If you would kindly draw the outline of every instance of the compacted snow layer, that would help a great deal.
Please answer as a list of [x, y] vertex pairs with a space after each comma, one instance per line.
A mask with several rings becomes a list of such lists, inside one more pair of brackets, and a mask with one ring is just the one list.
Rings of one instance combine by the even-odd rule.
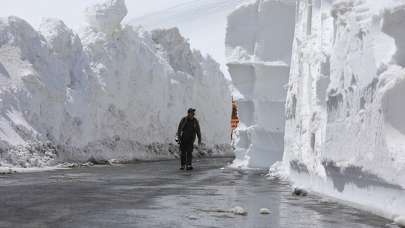
[[228, 17], [228, 24], [226, 40], [228, 67], [235, 87], [241, 94], [237, 101], [240, 121], [240, 125], [236, 133], [237, 137], [236, 144], [236, 159], [233, 165], [237, 167], [267, 167], [282, 159], [284, 143], [285, 111], [286, 86], [288, 82], [295, 23], [295, 1], [277, 1], [259, 0], [254, 3], [241, 6]]
[[[289, 5], [290, 1], [263, 0], [252, 4], [242, 6], [228, 17], [227, 46], [228, 66], [234, 82], [241, 95], [238, 101], [241, 124], [237, 133], [236, 148], [237, 158], [234, 164], [244, 167], [270, 165], [276, 162], [271, 168], [272, 175], [279, 175], [289, 178], [298, 188], [305, 188], [346, 201], [375, 212], [401, 223], [405, 215], [405, 73], [405, 0], [301, 0]], [[287, 96], [284, 113], [284, 96]], [[286, 83], [287, 93], [283, 90]]]
[[37, 32], [27, 22], [15, 17], [0, 19], [0, 166], [21, 167], [37, 167], [52, 165], [59, 161], [76, 161], [117, 159], [122, 160], [172, 158], [177, 156], [177, 149], [173, 143], [178, 122], [185, 114], [188, 107], [195, 107], [202, 128], [203, 140], [207, 147], [201, 153], [216, 154], [225, 153], [230, 136], [231, 99], [226, 80], [219, 69], [219, 64], [209, 57], [204, 57], [197, 51], [191, 51], [189, 45], [176, 28], [150, 32], [121, 23], [127, 12], [124, 0], [107, 0], [87, 9], [88, 26], [79, 36], [57, 19], [46, 19]]
[[398, 221], [405, 215], [405, 110], [404, 106], [405, 90], [404, 45], [405, 2], [392, 0], [335, 0], [303, 0], [298, 2], [297, 19], [290, 79], [287, 98], [286, 115], [285, 151], [283, 159], [284, 169], [282, 173], [287, 173], [294, 184], [356, 204]]

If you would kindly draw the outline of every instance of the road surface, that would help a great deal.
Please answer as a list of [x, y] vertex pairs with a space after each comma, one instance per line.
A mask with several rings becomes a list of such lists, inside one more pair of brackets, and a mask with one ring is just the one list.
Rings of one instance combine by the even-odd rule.
[[[286, 228], [313, 227], [326, 228], [345, 227], [343, 228], [396, 227], [383, 218], [339, 204], [324, 200], [316, 196], [298, 197], [292, 195], [290, 186], [285, 183], [269, 180], [264, 177], [264, 171], [241, 171], [224, 168], [231, 159], [205, 159], [195, 162], [195, 171], [179, 171], [177, 161], [168, 161], [141, 163], [116, 166], [104, 166], [63, 170], [35, 173], [17, 174], [0, 176], [0, 227], [110, 227], [114, 228], [127, 227], [154, 227], [158, 228], [169, 227], [257, 227]], [[241, 206], [249, 213], [245, 216], [236, 215], [227, 211], [236, 206]], [[263, 215], [258, 212], [262, 208], [269, 208], [272, 214]]]

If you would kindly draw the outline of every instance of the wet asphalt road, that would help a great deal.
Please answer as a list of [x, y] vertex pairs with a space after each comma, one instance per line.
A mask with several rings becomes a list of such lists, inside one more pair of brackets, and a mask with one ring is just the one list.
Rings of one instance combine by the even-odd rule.
[[[106, 167], [105, 166], [54, 171], [37, 173], [19, 174], [0, 176], [0, 227], [111, 227], [115, 228], [126, 227], [227, 227], [257, 227], [288, 228], [303, 227], [328, 228], [343, 227], [347, 228], [396, 227], [383, 218], [339, 204], [324, 200], [316, 196], [298, 197], [292, 196], [290, 187], [285, 183], [266, 179], [261, 171], [241, 171], [224, 168], [231, 159], [206, 159], [195, 162], [195, 171], [178, 171], [178, 161], [166, 161], [134, 164]], [[248, 211], [248, 215], [242, 216], [220, 211], [229, 209], [240, 205]], [[270, 208], [271, 214], [262, 216], [259, 212], [260, 208]]]

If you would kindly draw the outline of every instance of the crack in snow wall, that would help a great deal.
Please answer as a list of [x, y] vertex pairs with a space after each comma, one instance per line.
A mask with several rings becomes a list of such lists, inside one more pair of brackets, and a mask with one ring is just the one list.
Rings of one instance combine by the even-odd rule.
[[53, 19], [46, 19], [37, 32], [27, 22], [15, 17], [0, 19], [0, 166], [13, 166], [24, 167], [53, 165], [58, 161], [85, 161], [89, 159], [102, 160], [116, 159], [125, 161], [137, 159], [145, 160], [177, 157], [177, 150], [173, 143], [178, 123], [189, 107], [197, 108], [197, 116], [200, 121], [204, 141], [208, 147], [199, 152], [210, 155], [230, 154], [228, 145], [230, 133], [231, 99], [228, 84], [219, 68], [219, 64], [209, 57], [204, 57], [197, 51], [190, 50], [190, 46], [177, 29], [172, 29], [149, 32], [127, 25], [122, 25], [121, 21], [127, 14], [124, 0], [108, 0], [87, 9], [88, 26], [80, 36], [65, 26], [63, 22]]
[[241, 95], [237, 100], [240, 120], [240, 125], [237, 130], [236, 148], [235, 152], [237, 157], [233, 165], [237, 167], [267, 167], [282, 159], [284, 147], [284, 135], [286, 86], [288, 83], [293, 39], [294, 33], [296, 8], [295, 1], [287, 1], [259, 0], [254, 3], [241, 6], [228, 17], [228, 25], [226, 39], [228, 66], [234, 85]]
[[285, 170], [280, 170], [280, 165], [272, 168], [288, 175], [291, 181], [296, 185], [352, 203], [399, 222], [405, 217], [405, 133], [404, 123], [405, 72], [403, 63], [404, 39], [403, 27], [405, 22], [405, 5], [402, 1], [370, 0], [341, 1], [325, 0], [301, 0], [299, 3], [289, 86], [286, 105], [287, 113], [285, 141], [285, 150], [283, 161]]

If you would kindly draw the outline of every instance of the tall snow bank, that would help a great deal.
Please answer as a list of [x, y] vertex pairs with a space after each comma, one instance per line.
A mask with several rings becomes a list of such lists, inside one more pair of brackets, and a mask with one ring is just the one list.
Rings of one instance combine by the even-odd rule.
[[79, 37], [61, 21], [54, 19], [46, 19], [38, 32], [20, 18], [12, 17], [0, 19], [0, 166], [10, 166], [25, 167], [52, 165], [59, 161], [85, 161], [89, 159], [103, 160], [114, 159], [122, 160], [172, 158], [177, 156], [177, 148], [172, 144], [178, 123], [189, 107], [197, 107], [197, 116], [202, 124], [203, 140], [208, 146], [202, 153], [215, 154], [225, 153], [230, 135], [231, 98], [227, 83], [216, 62], [209, 57], [202, 57], [198, 51], [191, 51], [188, 43], [179, 33], [177, 29], [161, 30], [152, 32], [120, 24], [127, 11], [123, 0], [110, 0], [87, 9], [89, 26]]
[[405, 130], [404, 126], [405, 110], [403, 100], [405, 96], [404, 41], [405, 6], [403, 1], [371, 0], [341, 1], [319, 0], [299, 1], [291, 71], [288, 89], [284, 163], [290, 178], [296, 185], [309, 188], [318, 192], [351, 202], [398, 221], [405, 215]]
[[282, 159], [284, 147], [285, 108], [286, 91], [285, 87], [288, 83], [295, 23], [295, 1], [258, 0], [254, 3], [241, 6], [228, 16], [228, 24], [226, 40], [228, 66], [234, 85], [241, 95], [237, 100], [240, 120], [240, 125], [237, 130], [236, 149], [236, 159], [233, 165], [237, 167], [267, 167]]

